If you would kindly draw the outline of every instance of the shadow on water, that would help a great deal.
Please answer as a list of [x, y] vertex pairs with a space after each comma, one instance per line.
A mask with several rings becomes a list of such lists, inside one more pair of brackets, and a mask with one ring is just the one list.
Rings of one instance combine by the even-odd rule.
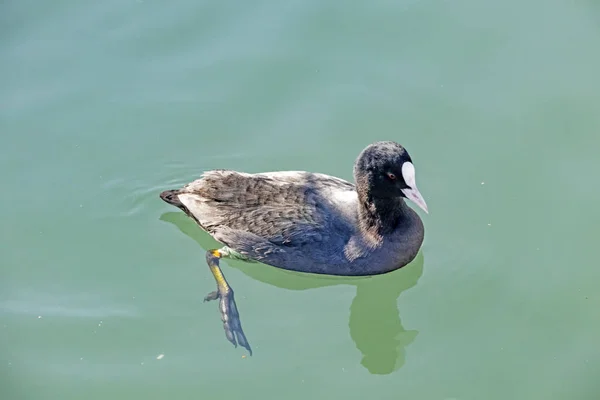
[[[302, 273], [285, 270], [260, 264], [249, 264], [239, 261], [227, 260], [228, 265], [239, 270], [254, 279], [281, 288], [292, 290], [304, 290], [344, 284], [355, 286], [357, 290], [356, 295], [351, 304], [349, 322], [350, 334], [362, 356], [361, 364], [372, 374], [388, 374], [401, 368], [405, 362], [405, 348], [415, 340], [418, 330], [405, 330], [400, 319], [397, 301], [402, 292], [416, 285], [423, 272], [424, 257], [420, 251], [415, 260], [404, 268], [387, 274], [369, 277], [337, 277]], [[194, 240], [205, 250], [221, 246], [204, 232], [189, 218], [182, 212], [168, 212], [161, 215], [160, 220], [173, 224], [182, 232]]]

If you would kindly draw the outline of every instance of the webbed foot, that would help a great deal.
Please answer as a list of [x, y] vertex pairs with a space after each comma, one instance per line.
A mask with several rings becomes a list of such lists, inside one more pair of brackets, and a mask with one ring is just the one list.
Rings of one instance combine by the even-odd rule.
[[219, 260], [223, 255], [217, 250], [209, 250], [206, 256], [207, 262], [217, 283], [217, 290], [210, 293], [204, 298], [204, 302], [219, 299], [219, 309], [226, 337], [236, 348], [238, 344], [247, 349], [250, 355], [252, 355], [252, 350], [243, 331], [238, 310], [234, 297], [234, 292], [225, 279], [223, 274], [219, 266]]
[[230, 288], [228, 292], [224, 294], [221, 294], [217, 291], [212, 292], [207, 295], [204, 300], [209, 301], [219, 299], [219, 309], [226, 337], [236, 348], [238, 344], [247, 349], [250, 355], [252, 355], [252, 350], [242, 329], [239, 314], [235, 300], [233, 291]]

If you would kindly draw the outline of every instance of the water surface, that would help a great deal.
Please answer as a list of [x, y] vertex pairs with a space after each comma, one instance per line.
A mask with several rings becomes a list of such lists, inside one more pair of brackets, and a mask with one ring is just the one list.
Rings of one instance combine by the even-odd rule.
[[[352, 4], [339, 1], [83, 1], [65, 0], [50, 2], [23, 0], [1, 4], [0, 179], [4, 188], [0, 201], [0, 394], [3, 399], [205, 399], [335, 398], [356, 399], [598, 399], [600, 394], [599, 246], [600, 98], [600, 8], [594, 1], [375, 1]], [[180, 212], [159, 200], [159, 191], [186, 183], [208, 168], [229, 168], [250, 172], [301, 169], [352, 179], [352, 163], [362, 148], [373, 141], [395, 139], [407, 147], [415, 163], [419, 187], [429, 204], [424, 247], [415, 262], [392, 274], [371, 278], [336, 278], [292, 273], [259, 264], [224, 262], [224, 272], [234, 289], [245, 330], [256, 354], [250, 358], [225, 340], [216, 305], [201, 302], [215, 284], [204, 261], [204, 251], [218, 245]]]

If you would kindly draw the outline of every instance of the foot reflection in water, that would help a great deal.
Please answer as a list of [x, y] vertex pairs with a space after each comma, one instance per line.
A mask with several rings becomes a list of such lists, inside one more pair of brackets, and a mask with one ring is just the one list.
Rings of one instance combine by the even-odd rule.
[[[344, 277], [318, 276], [285, 270], [272, 267], [262, 268], [258, 265], [246, 265], [242, 262], [229, 262], [230, 266], [239, 270], [251, 278], [278, 287], [293, 290], [304, 290], [343, 284], [356, 286], [356, 295], [351, 304], [349, 322], [350, 334], [358, 349], [363, 355], [361, 363], [372, 374], [388, 374], [401, 368], [405, 362], [405, 350], [416, 338], [418, 331], [404, 329], [399, 315], [398, 298], [402, 292], [416, 285], [423, 272], [423, 256], [420, 251], [414, 261], [399, 270], [387, 274], [368, 277]], [[169, 212], [161, 215], [160, 220], [173, 224], [182, 232], [197, 242], [205, 250], [217, 243], [201, 230], [185, 214], [177, 212]]]

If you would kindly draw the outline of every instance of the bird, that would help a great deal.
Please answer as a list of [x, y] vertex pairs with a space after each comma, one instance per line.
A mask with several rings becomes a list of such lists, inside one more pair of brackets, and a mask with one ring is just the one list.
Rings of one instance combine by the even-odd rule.
[[261, 263], [291, 271], [338, 276], [366, 276], [384, 274], [405, 266], [415, 258], [424, 241], [424, 224], [416, 211], [409, 207], [405, 200], [410, 200], [428, 214], [428, 207], [416, 184], [415, 166], [406, 149], [396, 141], [378, 141], [368, 145], [358, 154], [353, 167], [354, 183], [328, 174], [304, 171], [282, 171], [249, 173], [226, 169], [214, 169], [203, 172], [198, 178], [177, 189], [161, 191], [160, 198], [165, 202], [180, 209], [200, 227], [222, 245], [206, 251], [206, 261], [217, 284], [217, 289], [206, 296], [204, 301], [219, 300], [219, 309], [226, 337], [236, 348], [238, 344], [252, 354], [252, 349], [242, 328], [233, 289], [227, 281], [220, 267], [219, 259], [237, 259], [252, 263]]

